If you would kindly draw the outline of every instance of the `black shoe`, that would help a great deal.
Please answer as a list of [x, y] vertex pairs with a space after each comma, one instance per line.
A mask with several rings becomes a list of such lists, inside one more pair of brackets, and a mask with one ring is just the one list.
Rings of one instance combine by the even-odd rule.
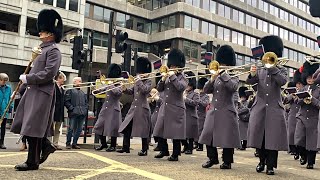
[[186, 149], [185, 154], [193, 154], [192, 150], [187, 150]]
[[72, 145], [72, 147], [71, 145], [72, 149], [81, 149], [80, 146], [76, 145]]
[[160, 151], [160, 148], [157, 146], [152, 150], [156, 151]]
[[182, 149], [181, 153], [185, 153], [187, 150], [186, 146], [184, 146], [183, 151]]
[[299, 159], [299, 155], [297, 154], [295, 155], [294, 156], [294, 160], [298, 160]]
[[312, 164], [308, 164], [306, 168], [309, 169], [314, 169], [313, 165]]
[[167, 160], [170, 161], [178, 161], [178, 156], [175, 156], [171, 155], [170, 158], [169, 156]]
[[50, 154], [55, 152], [56, 150], [55, 146], [51, 144], [49, 145], [51, 146], [46, 147], [44, 151], [43, 150], [40, 158], [39, 164], [41, 164], [46, 161], [48, 157]]
[[108, 148], [108, 146], [106, 145], [101, 145], [98, 147], [94, 149], [98, 151], [105, 149], [103, 148]]
[[257, 152], [255, 152], [254, 155], [255, 157], [259, 157], [259, 153]]
[[267, 169], [266, 174], [269, 175], [274, 175], [275, 173], [273, 169]]
[[107, 152], [112, 152], [116, 151], [116, 148], [115, 147], [111, 147], [111, 146], [107, 148], [106, 151]]
[[205, 168], [209, 168], [213, 166], [214, 165], [219, 164], [219, 161], [210, 160], [205, 163], [201, 165], [203, 166], [201, 167]]
[[203, 148], [199, 148], [199, 147], [195, 150], [198, 151], [203, 151]]
[[138, 156], [147, 156], [147, 151], [141, 150], [142, 151], [138, 152]]
[[265, 165], [261, 163], [259, 163], [256, 168], [256, 171], [259, 173], [263, 171], [264, 171], [265, 167]]
[[308, 162], [307, 161], [306, 159], [301, 157], [300, 160], [300, 165], [304, 165]]
[[220, 169], [231, 169], [231, 163], [224, 163], [220, 165]]
[[23, 163], [23, 164], [16, 165], [15, 168], [17, 171], [23, 171], [34, 170], [38, 170], [39, 168], [39, 166], [37, 165], [28, 165], [27, 163]]
[[167, 151], [168, 152], [159, 151], [161, 152], [154, 157], [157, 158], [163, 158], [165, 156], [169, 156], [169, 152]]
[[6, 148], [2, 143], [0, 146], [0, 149], [6, 149]]
[[130, 153], [130, 151], [131, 150], [127, 149], [122, 148], [122, 149], [116, 151], [116, 152], [121, 153]]

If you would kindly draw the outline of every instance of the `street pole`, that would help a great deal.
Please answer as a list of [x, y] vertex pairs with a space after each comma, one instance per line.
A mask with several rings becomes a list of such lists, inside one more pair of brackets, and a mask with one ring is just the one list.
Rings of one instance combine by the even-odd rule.
[[107, 68], [109, 67], [111, 63], [112, 49], [112, 40], [113, 36], [114, 22], [114, 11], [111, 11], [110, 16], [109, 30], [108, 39], [108, 46], [107, 61]]

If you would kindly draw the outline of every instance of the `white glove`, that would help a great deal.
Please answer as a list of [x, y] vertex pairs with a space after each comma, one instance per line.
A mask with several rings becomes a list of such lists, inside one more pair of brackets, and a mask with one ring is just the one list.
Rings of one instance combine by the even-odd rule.
[[250, 73], [252, 77], [256, 76], [257, 71], [257, 67], [253, 65], [252, 67], [251, 65], [250, 72]]
[[15, 93], [15, 91], [13, 91], [10, 97], [11, 99]]
[[158, 101], [160, 97], [157, 95], [153, 98], [157, 101]]
[[175, 74], [174, 71], [169, 71], [168, 74], [170, 76], [174, 75]]
[[26, 75], [22, 74], [24, 75], [20, 75], [19, 79], [23, 82], [21, 83], [27, 83]]
[[141, 76], [139, 75], [137, 75], [136, 80], [140, 80], [141, 78]]

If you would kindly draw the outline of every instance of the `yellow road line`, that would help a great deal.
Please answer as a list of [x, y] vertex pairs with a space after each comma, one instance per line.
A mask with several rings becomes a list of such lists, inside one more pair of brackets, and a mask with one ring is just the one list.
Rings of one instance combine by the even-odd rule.
[[[45, 167], [40, 169], [43, 169], [48, 170], [63, 171], [94, 171], [97, 169], [81, 169], [67, 168], [51, 167]], [[13, 168], [16, 166], [14, 165], [0, 165], [0, 167], [7, 168]]]
[[21, 152], [17, 153], [12, 153], [8, 154], [10, 153], [6, 154], [2, 154], [1, 153], [0, 158], [3, 157], [8, 157], [20, 155], [24, 155], [28, 153], [26, 152]]

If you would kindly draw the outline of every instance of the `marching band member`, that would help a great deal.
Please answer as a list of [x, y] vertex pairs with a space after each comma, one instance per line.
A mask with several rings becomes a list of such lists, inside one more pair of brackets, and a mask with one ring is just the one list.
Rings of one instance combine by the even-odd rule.
[[[206, 109], [210, 103], [209, 97], [203, 90], [205, 83], [209, 80], [206, 78], [200, 78], [198, 81], [198, 86], [197, 88], [199, 89], [200, 97], [199, 102], [197, 107], [199, 119], [198, 117], [198, 140], [203, 130], [204, 126], [204, 124], [206, 116]], [[196, 151], [203, 151], [203, 144], [202, 144], [198, 142]]]
[[[204, 168], [208, 168], [216, 164], [219, 164], [217, 147], [223, 148], [223, 163], [220, 167], [220, 169], [231, 169], [231, 163], [233, 163], [233, 152], [234, 148], [240, 147], [239, 129], [237, 119], [238, 119], [237, 112], [234, 102], [234, 95], [237, 91], [239, 80], [237, 77], [231, 77], [226, 71], [221, 73], [213, 74], [210, 81], [207, 82], [204, 87], [204, 92], [208, 94], [213, 94], [213, 98], [211, 103], [213, 108], [208, 111], [207, 114], [204, 125], [204, 128], [200, 137], [199, 143], [207, 145], [207, 156], [209, 160], [201, 166]], [[218, 62], [223, 66], [236, 66], [236, 60], [235, 53], [231, 46], [223, 45], [218, 50], [216, 57]]]
[[[200, 98], [200, 97], [199, 93], [195, 92], [196, 86], [196, 79], [195, 77], [187, 79], [189, 80], [189, 81], [187, 89], [184, 92], [184, 98], [186, 109], [186, 140], [183, 140], [182, 143], [184, 147], [182, 151], [182, 153], [188, 154], [192, 154], [193, 152], [193, 144], [194, 140], [198, 140], [198, 131], [194, 131], [198, 129], [198, 119], [197, 106], [199, 102]], [[194, 72], [188, 71], [190, 72], [185, 73], [188, 77], [195, 76]]]
[[319, 64], [310, 65], [309, 62], [304, 62], [301, 78], [305, 85], [306, 84], [302, 91], [311, 91], [311, 98], [298, 99], [298, 105], [300, 105], [300, 109], [297, 115], [297, 121], [295, 133], [295, 145], [297, 145], [298, 150], [301, 157], [300, 160], [300, 164], [304, 166], [307, 162], [307, 169], [313, 169], [313, 165], [315, 164], [316, 155], [317, 151], [317, 140], [318, 132], [317, 127], [319, 119], [320, 97], [320, 91], [319, 87], [315, 84], [312, 76], [319, 67]]
[[128, 88], [123, 92], [130, 95], [134, 95], [134, 99], [124, 121], [120, 124], [119, 132], [124, 135], [123, 142], [123, 148], [116, 152], [122, 153], [127, 152], [125, 153], [130, 153], [130, 137], [142, 137], [142, 150], [137, 154], [140, 156], [147, 156], [148, 144], [148, 138], [150, 138], [151, 122], [151, 117], [150, 108], [148, 103], [147, 98], [152, 88], [152, 81], [149, 79], [141, 80], [144, 78], [143, 74], [151, 72], [151, 63], [147, 58], [143, 57], [139, 57], [136, 62], [136, 67], [137, 79], [133, 87]]
[[[314, 81], [315, 84], [319, 85], [320, 83], [320, 69], [319, 69], [314, 73], [313, 77]], [[317, 149], [320, 150], [320, 124], [318, 121], [318, 128], [317, 143]]]
[[246, 150], [247, 144], [247, 133], [249, 120], [250, 114], [248, 106], [248, 98], [244, 91], [248, 90], [248, 88], [246, 87], [240, 87], [239, 90], [239, 94], [240, 100], [238, 104], [239, 128], [240, 134], [241, 146], [240, 150]]
[[[122, 95], [122, 85], [118, 83], [114, 85], [109, 85], [107, 89], [113, 89], [106, 93], [106, 98], [104, 103], [99, 114], [97, 122], [95, 123], [94, 130], [95, 134], [99, 135], [101, 145], [95, 149], [100, 150], [106, 148], [107, 153], [108, 152], [116, 151], [116, 147], [117, 139], [120, 135], [118, 132], [119, 127], [122, 122], [121, 113], [120, 103], [120, 99]], [[108, 69], [107, 78], [121, 78], [121, 67], [116, 64], [111, 64]], [[111, 137], [111, 145], [109, 148], [106, 141], [106, 136]]]
[[[178, 157], [181, 153], [181, 147], [180, 140], [186, 139], [186, 119], [185, 104], [183, 98], [183, 93], [187, 87], [188, 81], [185, 76], [181, 71], [169, 71], [159, 82], [157, 88], [159, 92], [163, 92], [163, 102], [160, 107], [157, 121], [153, 132], [154, 136], [159, 137], [159, 142], [158, 144], [161, 150], [154, 158], [162, 158], [169, 155], [167, 139], [173, 139], [173, 151], [172, 155], [167, 159], [170, 161], [178, 161]], [[177, 68], [181, 68], [185, 67], [185, 57], [181, 50], [176, 49], [172, 49], [168, 54], [168, 59], [167, 66], [171, 69]]]
[[[258, 148], [260, 162], [256, 168], [256, 172], [262, 172], [267, 164], [267, 175], [274, 175], [274, 168], [277, 168], [278, 151], [286, 151], [288, 148], [285, 118], [285, 113], [284, 106], [282, 102], [281, 92], [281, 88], [287, 81], [287, 72], [286, 68], [274, 66], [270, 68], [262, 68], [258, 70], [256, 66], [252, 66], [250, 75], [248, 77], [246, 83], [252, 85], [257, 83], [257, 93], [255, 101], [251, 108], [249, 121], [248, 134], [248, 147]], [[278, 57], [282, 57], [283, 47], [282, 40], [277, 36], [272, 35], [264, 37], [260, 40], [259, 45], [263, 44], [265, 52], [274, 52]]]
[[28, 157], [25, 163], [15, 166], [15, 169], [19, 171], [36, 170], [39, 168], [39, 164], [43, 163], [48, 158], [49, 154], [54, 152], [56, 149], [47, 138], [50, 134], [50, 130], [53, 120], [54, 105], [55, 89], [53, 80], [59, 69], [61, 62], [61, 53], [56, 44], [60, 42], [63, 34], [63, 25], [61, 17], [55, 10], [43, 9], [38, 16], [37, 27], [42, 44], [40, 46], [42, 50], [42, 54], [37, 57], [29, 74], [20, 75], [19, 79], [25, 84], [24, 87], [27, 88], [18, 106], [11, 130], [14, 133], [24, 135], [29, 143], [28, 152]]
[[[295, 132], [297, 121], [297, 120], [296, 116], [298, 112], [300, 107], [297, 103], [297, 96], [294, 94], [288, 94], [284, 100], [285, 105], [286, 104], [290, 104], [290, 109], [288, 115], [288, 141], [290, 152], [293, 156], [294, 154], [294, 159], [299, 159], [299, 155], [297, 151], [297, 148], [294, 142]], [[301, 72], [298, 70], [296, 70], [294, 74], [292, 87], [296, 87], [297, 91], [299, 91], [303, 88], [303, 84], [301, 78]], [[288, 87], [292, 86], [290, 84], [289, 82]]]

